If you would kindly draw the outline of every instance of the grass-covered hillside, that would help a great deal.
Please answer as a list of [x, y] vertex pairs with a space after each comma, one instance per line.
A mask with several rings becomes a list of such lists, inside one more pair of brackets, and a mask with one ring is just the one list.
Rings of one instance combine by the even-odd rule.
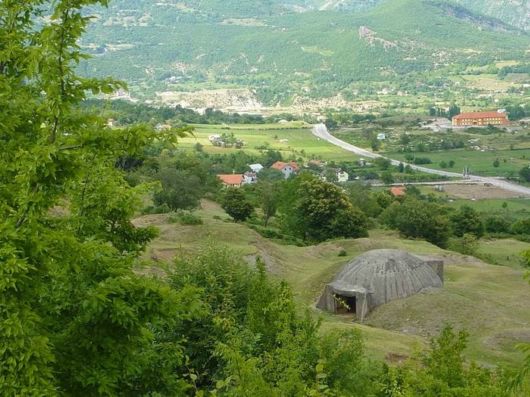
[[[126, 80], [142, 91], [189, 90], [226, 87], [249, 87], [256, 90], [260, 99], [266, 103], [288, 102], [295, 94], [318, 98], [333, 95], [341, 91], [347, 96], [355, 95], [357, 83], [369, 81], [385, 81], [445, 68], [449, 65], [482, 65], [500, 59], [523, 59], [530, 40], [524, 32], [499, 21], [459, 8], [442, 1], [412, 0], [385, 1], [368, 10], [335, 11], [320, 10], [318, 2], [296, 1], [219, 2], [174, 1], [150, 2], [136, 1], [112, 1], [108, 10], [96, 9], [97, 19], [82, 42], [95, 57], [82, 67], [84, 73], [92, 75], [112, 75]], [[358, 2], [365, 8], [367, 2]]]
[[[446, 322], [468, 330], [471, 337], [467, 356], [484, 364], [497, 365], [502, 364], [517, 365], [522, 356], [515, 348], [515, 344], [529, 340], [528, 324], [530, 317], [526, 303], [530, 297], [530, 291], [523, 277], [523, 269], [512, 260], [504, 266], [491, 265], [477, 259], [442, 250], [426, 242], [401, 239], [395, 233], [375, 230], [370, 232], [370, 237], [352, 240], [337, 240], [313, 246], [300, 247], [282, 244], [263, 237], [243, 224], [232, 222], [218, 204], [203, 200], [202, 208], [195, 213], [204, 223], [196, 226], [172, 223], [170, 215], [164, 214], [143, 216], [134, 221], [139, 226], [158, 226], [160, 235], [149, 248], [146, 256], [169, 262], [174, 256], [194, 256], [212, 242], [227, 246], [252, 264], [258, 255], [264, 262], [269, 272], [289, 283], [302, 310], [309, 307], [315, 315], [323, 316], [323, 330], [360, 328], [365, 338], [368, 350], [378, 358], [406, 357], [427, 341], [427, 336], [436, 334]], [[352, 323], [351, 316], [339, 316], [313, 311], [315, 303], [326, 283], [330, 281], [348, 260], [368, 250], [380, 248], [402, 249], [421, 255], [436, 255], [446, 261], [445, 284], [442, 289], [423, 293], [379, 307], [369, 316], [365, 324]], [[507, 240], [486, 240], [480, 243], [480, 250], [486, 253], [517, 256], [516, 252], [528, 249], [529, 244]], [[345, 251], [347, 256], [339, 256], [340, 251]]]

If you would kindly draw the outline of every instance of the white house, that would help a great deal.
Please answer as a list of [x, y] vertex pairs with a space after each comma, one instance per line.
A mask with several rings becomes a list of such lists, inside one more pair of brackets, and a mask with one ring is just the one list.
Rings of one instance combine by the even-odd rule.
[[245, 172], [243, 175], [243, 184], [252, 184], [257, 183], [257, 174], [253, 172]]
[[271, 168], [275, 169], [283, 173], [285, 179], [288, 179], [291, 175], [295, 174], [299, 171], [299, 167], [296, 162], [292, 161], [288, 163], [282, 162], [283, 161], [278, 161], [272, 165]]
[[336, 174], [337, 178], [337, 182], [341, 183], [346, 182], [349, 180], [349, 174], [345, 171], [339, 169]]

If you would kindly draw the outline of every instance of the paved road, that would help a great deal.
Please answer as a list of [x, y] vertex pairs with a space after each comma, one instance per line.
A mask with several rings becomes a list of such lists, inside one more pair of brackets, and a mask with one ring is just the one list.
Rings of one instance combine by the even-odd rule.
[[[378, 158], [384, 158], [390, 160], [393, 165], [399, 165], [400, 161], [388, 158], [345, 142], [335, 137], [328, 132], [327, 127], [323, 124], [318, 124], [313, 127], [312, 133], [317, 137], [325, 140], [348, 151], [364, 157], [373, 159]], [[474, 175], [470, 175], [468, 180], [480, 183], [487, 183], [505, 190], [513, 192], [521, 195], [530, 197], [530, 188], [515, 184], [502, 179], [487, 177], [483, 177]], [[432, 169], [412, 164], [408, 164], [414, 169], [422, 172], [449, 177], [456, 177], [461, 178], [463, 174]]]

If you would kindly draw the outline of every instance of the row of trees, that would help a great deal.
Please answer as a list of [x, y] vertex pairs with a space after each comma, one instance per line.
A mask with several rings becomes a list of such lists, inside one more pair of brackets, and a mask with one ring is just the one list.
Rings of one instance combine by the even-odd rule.
[[286, 181], [260, 181], [256, 186], [249, 186], [242, 189], [227, 189], [221, 197], [223, 208], [237, 221], [244, 221], [255, 214], [255, 209], [260, 209], [264, 227], [268, 226], [272, 216], [276, 216], [274, 226], [286, 234], [310, 243], [338, 237], [353, 238], [366, 236], [369, 226], [377, 223], [398, 231], [406, 237], [424, 239], [441, 247], [447, 247], [451, 238], [461, 238], [466, 235], [471, 235], [478, 239], [486, 233], [530, 233], [526, 221], [517, 221], [512, 224], [507, 219], [494, 216], [484, 217], [468, 205], [456, 210], [422, 196], [418, 190], [412, 187], [408, 188], [406, 197], [394, 197], [386, 191], [376, 192], [361, 184], [356, 184], [343, 188], [321, 180], [310, 173], [303, 173]]

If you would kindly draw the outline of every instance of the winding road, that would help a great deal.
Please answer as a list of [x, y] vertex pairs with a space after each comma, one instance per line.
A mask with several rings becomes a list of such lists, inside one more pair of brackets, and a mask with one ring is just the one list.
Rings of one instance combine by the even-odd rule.
[[[356, 146], [352, 145], [337, 138], [330, 134], [327, 128], [324, 124], [318, 124], [313, 126], [312, 132], [315, 136], [341, 148], [345, 150], [367, 158], [375, 159], [378, 158], [384, 158], [389, 160], [394, 165], [398, 165], [403, 162], [397, 160], [391, 159]], [[499, 188], [519, 194], [522, 196], [530, 197], [530, 188], [515, 184], [502, 179], [490, 177], [484, 177], [473, 175], [468, 175], [468, 181], [474, 181], [478, 183], [486, 183]], [[461, 178], [464, 176], [459, 173], [445, 171], [433, 169], [412, 164], [408, 164], [412, 169], [423, 172], [448, 177], [454, 177]], [[407, 163], [402, 164], [407, 165]]]

